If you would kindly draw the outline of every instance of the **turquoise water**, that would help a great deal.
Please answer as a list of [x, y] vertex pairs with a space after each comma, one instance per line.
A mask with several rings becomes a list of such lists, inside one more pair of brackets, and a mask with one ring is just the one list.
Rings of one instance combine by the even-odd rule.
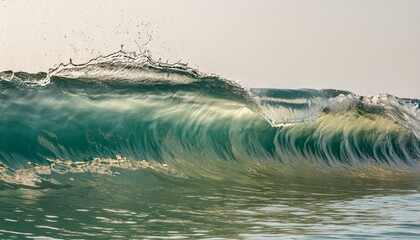
[[182, 64], [166, 64], [155, 62], [147, 56], [119, 52], [79, 65], [62, 65], [47, 73], [32, 74], [8, 71], [0, 73], [0, 239], [27, 238], [85, 239], [100, 238], [144, 239], [148, 238], [297, 239], [329, 238], [418, 239], [420, 235], [420, 118], [419, 101], [415, 99], [402, 99], [392, 95], [360, 96], [347, 91], [302, 89], [248, 89], [214, 75], [203, 74]]

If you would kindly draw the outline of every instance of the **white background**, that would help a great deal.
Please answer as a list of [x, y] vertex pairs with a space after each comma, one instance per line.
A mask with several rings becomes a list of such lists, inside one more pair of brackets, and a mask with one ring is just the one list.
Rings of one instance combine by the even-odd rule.
[[45, 71], [71, 59], [76, 63], [81, 63], [99, 55], [105, 55], [119, 50], [122, 43], [126, 51], [150, 50], [154, 59], [173, 62], [181, 60], [203, 72], [214, 73], [239, 82], [248, 87], [295, 88], [332, 88], [349, 90], [364, 95], [388, 93], [403, 97], [420, 97], [420, 1], [412, 0], [292, 0], [288, 1], [252, 0], [238, 1], [234, 0], [216, 1], [195, 0], [173, 1], [83, 1], [79, 0], [65, 1], [2, 1], [0, 3], [0, 70], [21, 70], [31, 72]]

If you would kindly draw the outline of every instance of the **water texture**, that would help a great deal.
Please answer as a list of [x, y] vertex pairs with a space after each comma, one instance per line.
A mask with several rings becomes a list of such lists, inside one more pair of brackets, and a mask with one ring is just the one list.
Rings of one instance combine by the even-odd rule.
[[391, 95], [361, 96], [343, 90], [285, 89], [249, 89], [215, 75], [204, 74], [181, 63], [167, 64], [153, 61], [149, 56], [120, 51], [80, 65], [70, 63], [49, 71], [35, 74], [9, 71], [0, 72], [0, 238], [35, 238], [44, 237], [61, 239], [118, 238], [143, 239], [147, 238], [312, 239], [338, 238], [415, 239], [420, 237], [420, 100], [399, 98]]

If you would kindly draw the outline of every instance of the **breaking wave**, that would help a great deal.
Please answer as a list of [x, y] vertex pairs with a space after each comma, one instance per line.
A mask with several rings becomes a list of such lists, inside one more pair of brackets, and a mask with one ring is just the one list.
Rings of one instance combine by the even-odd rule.
[[420, 169], [420, 118], [419, 99], [402, 99], [392, 95], [360, 96], [347, 91], [303, 89], [246, 89], [239, 84], [214, 75], [204, 74], [181, 63], [167, 64], [153, 61], [150, 57], [121, 51], [110, 55], [94, 59], [82, 65], [63, 64], [47, 73], [41, 72], [36, 74], [8, 71], [0, 72], [0, 109], [1, 113], [0, 130], [0, 180], [8, 184], [34, 185], [52, 178], [45, 177], [53, 174], [83, 173], [114, 174], [114, 168], [162, 170], [165, 174], [173, 174], [185, 177], [218, 177], [222, 168], [227, 175], [244, 170], [245, 174], [262, 169], [273, 169], [281, 174], [292, 172], [308, 174], [315, 169], [326, 172], [353, 172], [360, 173], [372, 168], [380, 174], [386, 169], [389, 173], [416, 172]]

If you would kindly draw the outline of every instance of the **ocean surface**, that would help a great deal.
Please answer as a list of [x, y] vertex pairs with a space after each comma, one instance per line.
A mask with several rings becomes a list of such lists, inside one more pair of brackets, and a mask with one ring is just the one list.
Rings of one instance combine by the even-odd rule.
[[83, 64], [63, 64], [47, 72], [35, 73], [0, 71], [0, 239], [275, 239], [420, 239], [420, 101], [390, 95], [362, 96], [344, 90], [284, 89], [249, 89], [216, 75], [204, 74], [181, 63], [170, 64], [153, 61], [149, 56], [120, 51], [107, 56], [102, 56]]

